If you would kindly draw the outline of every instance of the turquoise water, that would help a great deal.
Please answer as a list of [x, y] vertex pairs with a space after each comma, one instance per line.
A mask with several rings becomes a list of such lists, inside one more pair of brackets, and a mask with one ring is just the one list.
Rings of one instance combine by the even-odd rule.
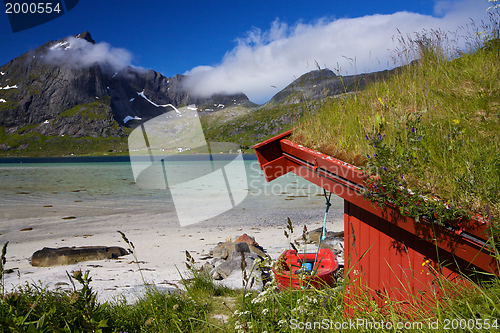
[[[84, 163], [0, 163], [0, 227], [3, 220], [66, 215], [90, 216], [120, 213], [162, 213], [175, 211], [171, 196], [168, 190], [144, 188], [136, 185], [130, 162], [91, 162]], [[320, 188], [296, 176], [289, 174], [270, 183], [266, 183], [256, 159], [244, 160], [248, 184], [248, 195], [242, 203], [219, 217], [220, 221], [229, 220], [233, 223], [285, 223], [288, 216], [298, 222], [322, 219], [324, 212], [324, 199]], [[182, 169], [196, 168], [198, 161], [183, 161], [182, 163], [176, 162]], [[343, 203], [341, 199], [335, 197], [332, 210], [342, 209]], [[339, 218], [339, 212], [332, 212], [332, 218]]]

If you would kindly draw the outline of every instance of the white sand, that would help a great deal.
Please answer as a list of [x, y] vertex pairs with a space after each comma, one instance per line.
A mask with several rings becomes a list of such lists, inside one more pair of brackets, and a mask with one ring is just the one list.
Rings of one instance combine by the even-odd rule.
[[[251, 161], [247, 170], [249, 181], [249, 193], [246, 199], [234, 208], [216, 217], [185, 227], [180, 227], [172, 200], [165, 191], [157, 191], [141, 188], [136, 185], [129, 165], [120, 163], [15, 165], [3, 165], [0, 169], [0, 247], [9, 240], [6, 268], [15, 271], [5, 275], [6, 288], [10, 290], [27, 282], [41, 284], [50, 288], [61, 286], [66, 288], [71, 287], [66, 271], [82, 269], [91, 271], [93, 289], [98, 291], [100, 301], [111, 299], [116, 295], [134, 296], [145, 287], [132, 254], [117, 260], [106, 260], [80, 263], [76, 265], [45, 268], [31, 266], [29, 260], [33, 253], [45, 247], [100, 246], [115, 246], [128, 247], [116, 230], [123, 231], [133, 243], [146, 281], [165, 288], [174, 288], [170, 283], [178, 283], [181, 278], [176, 268], [185, 273], [185, 250], [189, 251], [197, 261], [218, 243], [245, 233], [253, 237], [275, 260], [288, 245], [283, 230], [289, 216], [295, 227], [294, 239], [300, 237], [303, 225], [307, 225], [309, 230], [320, 227], [323, 221], [325, 206], [323, 190], [292, 174], [281, 177], [267, 184], [256, 161]], [[327, 229], [334, 231], [343, 230], [343, 200], [334, 196], [327, 220]], [[75, 219], [63, 219], [72, 215]], [[195, 210], [197, 201], [192, 201]]]
[[[44, 247], [83, 246], [115, 246], [128, 247], [117, 230], [123, 231], [134, 245], [144, 278], [149, 283], [154, 283], [157, 287], [170, 289], [181, 280], [179, 272], [185, 274], [185, 250], [189, 251], [198, 263], [216, 244], [246, 233], [254, 238], [274, 260], [284, 249], [289, 247], [283, 231], [286, 222], [269, 226], [249, 223], [247, 227], [243, 221], [234, 225], [229, 222], [237, 216], [219, 216], [217, 225], [209, 221], [187, 227], [174, 226], [164, 222], [173, 214], [138, 214], [122, 213], [107, 215], [94, 215], [89, 212], [84, 216], [68, 220], [56, 219], [52, 217], [34, 217], [2, 221], [2, 244], [8, 240], [6, 269], [15, 269], [14, 273], [6, 274], [5, 283], [7, 291], [26, 283], [38, 283], [51, 289], [58, 288], [72, 288], [66, 274], [79, 269], [91, 271], [93, 289], [98, 292], [100, 301], [111, 300], [120, 294], [131, 300], [144, 289], [144, 284], [140, 273], [132, 255], [128, 255], [116, 260], [107, 260], [83, 262], [74, 265], [51, 267], [32, 267], [29, 262], [31, 255]], [[338, 218], [342, 215], [338, 207], [333, 213], [335, 219], [327, 224], [328, 230], [338, 231], [343, 229], [343, 221]], [[318, 211], [318, 219], [306, 223], [310, 231], [322, 225], [322, 212]], [[298, 223], [294, 235], [299, 239], [303, 224]], [[34, 228], [28, 231], [20, 231], [21, 228]], [[246, 216], [250, 217], [253, 213], [247, 212]]]

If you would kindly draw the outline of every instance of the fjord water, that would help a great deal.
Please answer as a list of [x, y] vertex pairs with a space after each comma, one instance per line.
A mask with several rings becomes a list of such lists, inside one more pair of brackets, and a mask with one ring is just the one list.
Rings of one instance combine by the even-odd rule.
[[[68, 217], [96, 217], [122, 213], [129, 214], [170, 214], [172, 218], [165, 221], [169, 224], [178, 225], [172, 198], [168, 190], [139, 187], [135, 182], [130, 163], [126, 158], [114, 158], [70, 159], [55, 160], [51, 159], [8, 160], [12, 163], [0, 163], [0, 235], [3, 221], [15, 219], [52, 217], [56, 220]], [[244, 162], [247, 173], [248, 187], [249, 194], [243, 202], [224, 214], [200, 223], [204, 225], [231, 225], [235, 226], [284, 225], [288, 216], [293, 222], [304, 223], [321, 220], [324, 213], [324, 201], [320, 188], [291, 174], [267, 184], [254, 155], [247, 155]], [[194, 157], [180, 162], [175, 162], [182, 171], [195, 170], [198, 162]], [[335, 198], [331, 218], [341, 218], [342, 199]], [[198, 203], [193, 202], [193, 208]]]

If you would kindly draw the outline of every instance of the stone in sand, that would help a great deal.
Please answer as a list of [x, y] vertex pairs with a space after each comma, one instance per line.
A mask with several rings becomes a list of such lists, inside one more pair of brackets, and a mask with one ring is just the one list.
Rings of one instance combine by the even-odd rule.
[[336, 256], [339, 256], [344, 250], [344, 240], [343, 238], [329, 237], [327, 238], [321, 242], [320, 247], [321, 248], [328, 248], [332, 250]]
[[263, 258], [268, 257], [268, 256], [262, 249], [262, 247], [257, 247], [250, 245], [249, 246], [250, 252], [255, 254]]
[[[311, 231], [309, 231], [308, 238], [308, 242], [311, 243], [317, 243], [322, 233], [322, 228], [318, 228]], [[334, 232], [325, 230], [325, 234], [326, 238], [343, 238], [344, 236], [344, 231]], [[298, 240], [300, 241], [303, 239], [301, 238]]]
[[[234, 270], [229, 276], [224, 279], [221, 283], [225, 286], [232, 289], [241, 289], [261, 291], [263, 288], [263, 282], [261, 277], [259, 277], [260, 271], [254, 271], [250, 277], [247, 277], [248, 281], [246, 281], [246, 287], [244, 284], [242, 272], [241, 270]], [[253, 279], [253, 283], [251, 283], [250, 279]]]
[[89, 246], [87, 247], [76, 247], [48, 248], [46, 247], [41, 250], [36, 251], [32, 256], [31, 261], [31, 266], [41, 267], [45, 267], [65, 265], [69, 265], [84, 261], [110, 259], [114, 259], [129, 253], [124, 248], [113, 246], [114, 247], [96, 246]]
[[214, 257], [218, 257], [224, 259], [231, 259], [233, 253], [249, 253], [250, 249], [248, 244], [243, 242], [226, 242], [224, 243], [219, 243], [211, 252], [212, 256]]
[[234, 242], [242, 242], [247, 243], [247, 244], [255, 247], [259, 247], [259, 244], [254, 240], [256, 239], [250, 236], [249, 236], [245, 233], [237, 238]]
[[[242, 262], [243, 258], [241, 253], [233, 253], [230, 259], [222, 262], [210, 271], [210, 275], [217, 280], [226, 279], [234, 271], [239, 271], [241, 277], [242, 273]], [[247, 274], [250, 274], [252, 269], [253, 263], [257, 257], [255, 254], [247, 253], [244, 256], [245, 263]]]

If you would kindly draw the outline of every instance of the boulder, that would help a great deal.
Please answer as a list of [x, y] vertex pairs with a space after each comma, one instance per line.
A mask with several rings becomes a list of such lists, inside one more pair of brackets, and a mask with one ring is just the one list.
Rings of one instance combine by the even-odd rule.
[[259, 245], [255, 240], [253, 237], [249, 236], [245, 233], [237, 238], [234, 242], [242, 242], [246, 243], [250, 246], [259, 247]]
[[249, 253], [250, 249], [248, 244], [243, 242], [226, 242], [224, 243], [220, 243], [211, 251], [211, 255], [214, 257], [218, 257], [224, 259], [231, 259], [233, 253]]
[[[243, 280], [243, 275], [241, 270], [234, 270], [231, 274], [222, 281], [223, 285], [232, 289], [241, 289], [245, 288], [247, 290], [256, 290], [261, 291], [263, 288], [263, 282], [260, 276], [260, 271], [254, 271], [251, 276], [248, 276], [248, 281], [246, 286], [244, 285]], [[253, 277], [253, 283], [250, 282]]]
[[[230, 275], [235, 271], [239, 271], [241, 277], [242, 271], [242, 257], [241, 253], [233, 253], [230, 259], [222, 262], [216, 266], [210, 271], [210, 275], [216, 280], [226, 279]], [[246, 270], [248, 275], [251, 273], [254, 260], [257, 259], [257, 255], [248, 253], [244, 255], [245, 264], [246, 266], [245, 270]]]
[[262, 247], [257, 247], [250, 245], [249, 246], [250, 252], [253, 253], [262, 258], [264, 258], [268, 256], [262, 249]]
[[332, 250], [336, 256], [338, 256], [342, 253], [344, 252], [344, 240], [343, 238], [329, 237], [327, 238], [321, 242], [320, 248], [328, 248]]
[[210, 272], [215, 266], [213, 265], [209, 262], [205, 262], [201, 267], [201, 271], [208, 271]]
[[[308, 243], [317, 243], [320, 237], [322, 232], [322, 228], [318, 228], [309, 232], [308, 237]], [[325, 230], [325, 234], [326, 238], [343, 238], [344, 236], [344, 231], [334, 232]], [[301, 240], [303, 239], [299, 239], [299, 241]]]
[[[244, 234], [232, 241], [221, 242], [209, 252], [214, 258], [204, 265], [201, 269], [209, 271], [209, 275], [215, 280], [220, 280], [220, 283], [231, 288], [239, 289], [244, 287], [243, 277], [244, 273], [242, 267], [249, 280], [252, 275], [254, 281], [252, 289], [261, 289], [263, 285], [263, 280], [262, 278], [263, 272], [261, 267], [255, 267], [253, 270], [254, 261], [260, 258], [264, 259], [267, 255], [262, 247], [257, 243], [253, 237]], [[244, 264], [242, 265], [242, 260], [245, 260]], [[247, 289], [251, 287], [248, 284]]]
[[114, 247], [96, 246], [88, 246], [86, 247], [76, 247], [48, 248], [46, 247], [41, 250], [36, 251], [32, 256], [31, 261], [31, 266], [41, 267], [45, 267], [65, 265], [69, 265], [84, 261], [111, 259], [115, 259], [128, 253], [124, 248], [113, 246]]

